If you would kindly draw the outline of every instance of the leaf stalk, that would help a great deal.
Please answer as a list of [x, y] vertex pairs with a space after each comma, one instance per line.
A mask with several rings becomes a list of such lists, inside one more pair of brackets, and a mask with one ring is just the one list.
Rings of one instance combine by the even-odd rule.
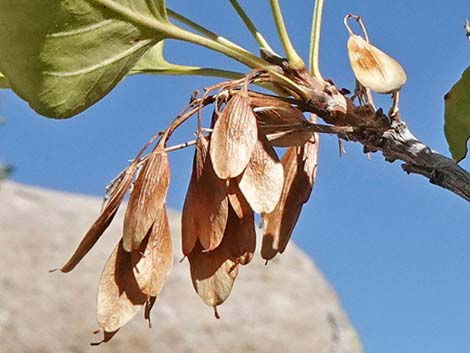
[[309, 59], [309, 71], [313, 76], [319, 80], [324, 81], [320, 71], [319, 62], [319, 50], [320, 42], [321, 28], [323, 8], [323, 4], [324, 0], [315, 0], [315, 3], [313, 12], [311, 32], [310, 40]]
[[280, 7], [278, 0], [270, 0], [273, 17], [285, 54], [290, 66], [294, 69], [299, 71], [304, 69], [305, 65], [303, 61], [297, 53], [294, 48], [290, 39], [285, 25]]
[[232, 6], [235, 10], [244, 23], [247, 28], [260, 47], [274, 54], [274, 50], [271, 47], [267, 42], [262, 34], [258, 30], [247, 14], [243, 9], [237, 0], [229, 0]]

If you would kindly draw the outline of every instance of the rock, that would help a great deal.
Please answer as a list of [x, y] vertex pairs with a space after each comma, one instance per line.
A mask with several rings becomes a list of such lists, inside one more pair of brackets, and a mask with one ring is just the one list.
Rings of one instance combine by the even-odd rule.
[[292, 244], [283, 255], [277, 257], [266, 266], [258, 255], [249, 266], [242, 267], [230, 298], [219, 308], [220, 320], [215, 319], [211, 308], [205, 306], [192, 288], [187, 260], [180, 263], [180, 215], [176, 212], [169, 213], [175, 250], [175, 261], [173, 269], [152, 313], [153, 328], [149, 329], [141, 314], [119, 331], [112, 341], [97, 348], [88, 344], [101, 340], [101, 335], [91, 335], [97, 327], [95, 316], [95, 301], [97, 284], [103, 265], [120, 237], [123, 209], [99, 242], [71, 274], [49, 273], [48, 270], [62, 266], [100, 210], [101, 199], [41, 189], [4, 181], [0, 185], [0, 333], [1, 351], [11, 353], [48, 353], [121, 352], [198, 353], [275, 352], [356, 353], [361, 351], [359, 340], [343, 311], [334, 292], [311, 260]]

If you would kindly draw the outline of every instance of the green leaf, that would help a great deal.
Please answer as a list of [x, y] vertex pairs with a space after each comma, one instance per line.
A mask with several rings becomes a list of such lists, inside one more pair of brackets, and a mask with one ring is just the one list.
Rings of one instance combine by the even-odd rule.
[[161, 41], [154, 46], [154, 47], [147, 51], [132, 69], [131, 68], [130, 74], [152, 73], [153, 74], [164, 74], [168, 71], [174, 71], [183, 70], [191, 67], [185, 66], [172, 64], [165, 60], [163, 56], [163, 46], [164, 42]]
[[27, 101], [34, 110], [43, 115], [56, 118], [66, 118], [81, 112], [105, 96], [129, 71], [147, 50], [166, 37], [166, 28], [172, 26], [167, 20], [164, 0], [0, 0], [0, 54], [0, 66], [0, 71], [7, 77], [12, 88], [18, 95]]
[[169, 62], [164, 58], [163, 51], [164, 41], [160, 41], [156, 45], [146, 52], [133, 68], [131, 69], [130, 74], [145, 74], [168, 75], [194, 75], [226, 78], [233, 79], [238, 79], [244, 76], [243, 74], [236, 72], [223, 70], [212, 68], [199, 67], [174, 64]]
[[445, 96], [445, 118], [444, 130], [447, 142], [453, 159], [458, 162], [465, 158], [467, 151], [467, 142], [470, 136], [470, 66], [463, 73], [460, 79]]

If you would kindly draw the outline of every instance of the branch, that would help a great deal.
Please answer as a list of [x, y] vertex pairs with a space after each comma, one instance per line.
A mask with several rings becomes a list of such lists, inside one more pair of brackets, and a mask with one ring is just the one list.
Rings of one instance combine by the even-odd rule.
[[337, 126], [348, 126], [353, 128], [353, 132], [337, 135], [343, 139], [361, 143], [364, 147], [364, 153], [381, 151], [386, 161], [393, 162], [398, 159], [404, 162], [402, 169], [409, 174], [418, 174], [424, 176], [432, 183], [448, 190], [470, 202], [470, 174], [462, 168], [453, 160], [436, 152], [415, 137], [403, 121], [389, 119], [380, 109], [375, 111], [370, 105], [357, 106], [330, 82], [322, 82], [312, 77], [307, 73], [286, 69], [286, 75], [290, 76], [295, 81], [311, 89], [309, 100], [296, 103], [302, 110], [314, 113], [330, 124]]
[[359, 140], [364, 146], [364, 151], [369, 152], [382, 151], [386, 161], [393, 162], [397, 160], [405, 161], [402, 165], [403, 170], [409, 174], [418, 174], [428, 178], [430, 182], [451, 191], [466, 200], [470, 202], [470, 174], [462, 168], [453, 160], [434, 151], [416, 138], [414, 136], [404, 123], [398, 123], [392, 128], [373, 138], [369, 137], [367, 141]]

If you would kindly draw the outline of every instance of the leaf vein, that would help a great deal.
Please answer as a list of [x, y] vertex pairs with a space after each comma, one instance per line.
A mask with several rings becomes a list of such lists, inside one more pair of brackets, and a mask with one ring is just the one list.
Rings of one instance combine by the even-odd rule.
[[112, 19], [108, 19], [97, 23], [85, 26], [72, 30], [53, 33], [47, 35], [47, 37], [52, 38], [58, 38], [71, 36], [88, 33], [106, 26], [114, 21]]
[[148, 45], [153, 41], [150, 40], [143, 40], [138, 42], [128, 49], [96, 64], [78, 70], [72, 71], [47, 71], [43, 73], [48, 76], [65, 77], [69, 77], [82, 75], [87, 74], [113, 64], [126, 57], [134, 53], [140, 49]]

